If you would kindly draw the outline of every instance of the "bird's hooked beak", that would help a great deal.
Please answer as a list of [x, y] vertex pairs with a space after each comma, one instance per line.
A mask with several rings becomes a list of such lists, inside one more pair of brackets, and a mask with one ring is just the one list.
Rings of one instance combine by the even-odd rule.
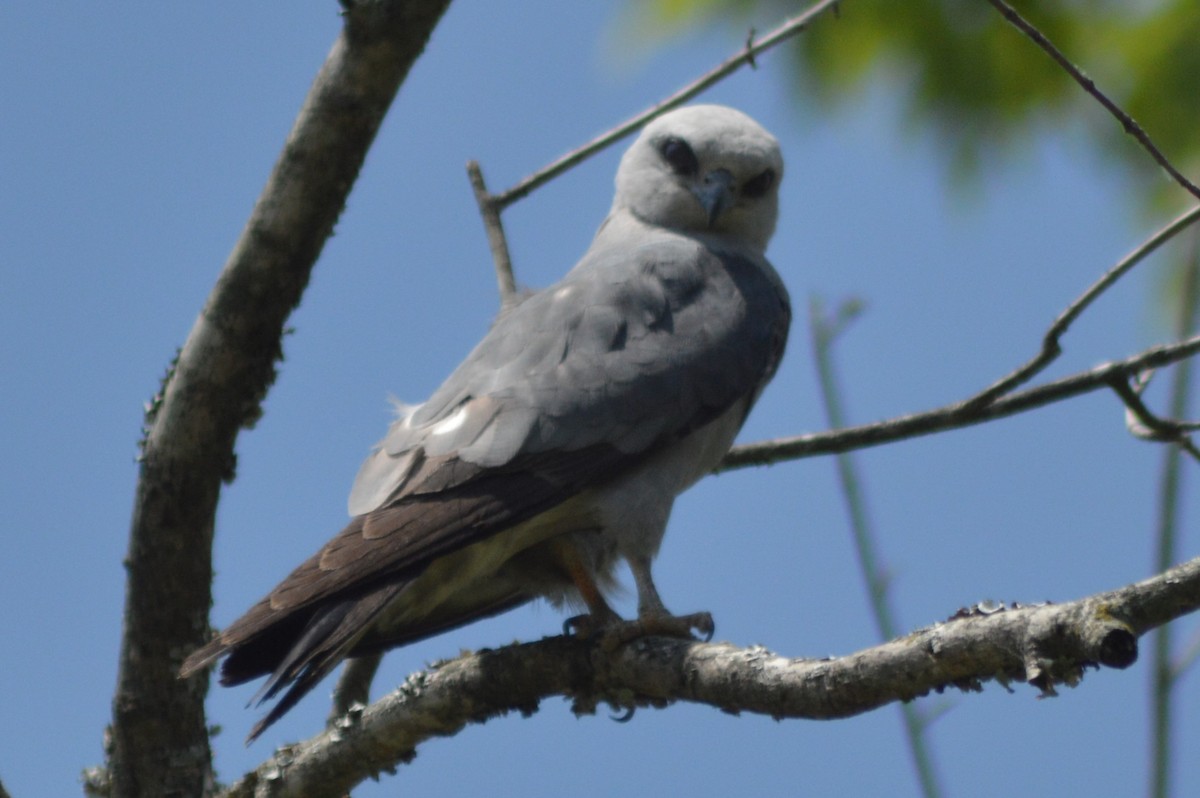
[[711, 228], [722, 213], [734, 204], [735, 196], [735, 181], [733, 175], [727, 170], [722, 168], [711, 171], [704, 176], [702, 184], [694, 188], [693, 192], [706, 214], [708, 226]]

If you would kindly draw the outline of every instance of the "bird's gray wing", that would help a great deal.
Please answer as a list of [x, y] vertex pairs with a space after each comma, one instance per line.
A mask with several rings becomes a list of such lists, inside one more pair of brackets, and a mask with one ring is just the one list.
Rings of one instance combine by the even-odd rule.
[[480, 344], [427, 402], [396, 423], [361, 472], [353, 493], [361, 511], [340, 533], [184, 665], [188, 673], [229, 651], [221, 681], [239, 683], [280, 667], [269, 656], [279, 639], [293, 639], [316, 619], [344, 616], [314, 650], [332, 667], [392, 594], [436, 559], [503, 532], [632, 467], [649, 454], [713, 420], [741, 399], [754, 398], [780, 359], [790, 317], [786, 294], [772, 268], [759, 256], [735, 253], [715, 254], [692, 238], [663, 233], [648, 235], [640, 246], [612, 246], [589, 254], [561, 282], [532, 296], [498, 319]]
[[[732, 253], [717, 256], [690, 238], [664, 233], [640, 247], [615, 247], [590, 255], [560, 283], [537, 294], [500, 319], [477, 348], [431, 398], [396, 423], [361, 470], [351, 495], [351, 514], [366, 513], [425, 488], [417, 465], [422, 459], [444, 456], [486, 469], [508, 466], [525, 456], [576, 452], [598, 444], [634, 456], [707, 422], [768, 380], [779, 358], [790, 317], [786, 293], [772, 269], [760, 258]], [[433, 490], [446, 487], [435, 480]]]

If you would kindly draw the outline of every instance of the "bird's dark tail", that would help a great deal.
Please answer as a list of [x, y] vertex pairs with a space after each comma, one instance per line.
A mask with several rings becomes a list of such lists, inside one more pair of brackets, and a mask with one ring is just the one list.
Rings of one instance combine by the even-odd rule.
[[[277, 636], [274, 641], [276, 661], [268, 679], [252, 701], [259, 705], [273, 698], [283, 689], [288, 689], [269, 712], [250, 731], [246, 743], [251, 743], [287, 712], [346, 657], [372, 621], [403, 589], [406, 583], [384, 587], [361, 598], [345, 600], [319, 608], [308, 620], [293, 643], [285, 647]], [[233, 651], [222, 666], [221, 683], [238, 684], [265, 673], [263, 654], [270, 651], [267, 645], [256, 645], [257, 640]]]

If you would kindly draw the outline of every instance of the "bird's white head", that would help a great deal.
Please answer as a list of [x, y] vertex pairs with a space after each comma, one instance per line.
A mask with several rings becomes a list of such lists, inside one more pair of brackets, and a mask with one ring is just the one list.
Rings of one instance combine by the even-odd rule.
[[689, 233], [713, 233], [729, 236], [741, 244], [764, 250], [775, 228], [778, 210], [778, 188], [784, 168], [777, 140], [749, 116], [731, 108], [715, 105], [694, 105], [674, 110], [649, 123], [623, 157], [617, 175], [613, 211], [626, 210], [646, 223]]

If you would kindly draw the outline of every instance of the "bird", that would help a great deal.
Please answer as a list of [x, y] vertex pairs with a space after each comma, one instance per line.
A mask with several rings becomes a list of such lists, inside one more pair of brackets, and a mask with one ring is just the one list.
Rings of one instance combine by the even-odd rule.
[[224, 657], [219, 681], [228, 687], [266, 676], [259, 704], [287, 690], [247, 737], [252, 742], [342, 661], [399, 647], [542, 598], [556, 606], [583, 609], [564, 629], [586, 637], [626, 624], [608, 604], [620, 562], [627, 562], [638, 595], [635, 634], [712, 634], [711, 614], [670, 615], [650, 574], [676, 497], [719, 464], [782, 359], [791, 319], [788, 291], [764, 253], [776, 226], [783, 162], [778, 141], [751, 117], [730, 107], [702, 104], [677, 108], [648, 123], [622, 157], [616, 174], [614, 202], [583, 257], [560, 281], [502, 310], [478, 345], [424, 404], [404, 407], [362, 465], [349, 496], [350, 523], [253, 606], [185, 660], [179, 674], [186, 678]]

